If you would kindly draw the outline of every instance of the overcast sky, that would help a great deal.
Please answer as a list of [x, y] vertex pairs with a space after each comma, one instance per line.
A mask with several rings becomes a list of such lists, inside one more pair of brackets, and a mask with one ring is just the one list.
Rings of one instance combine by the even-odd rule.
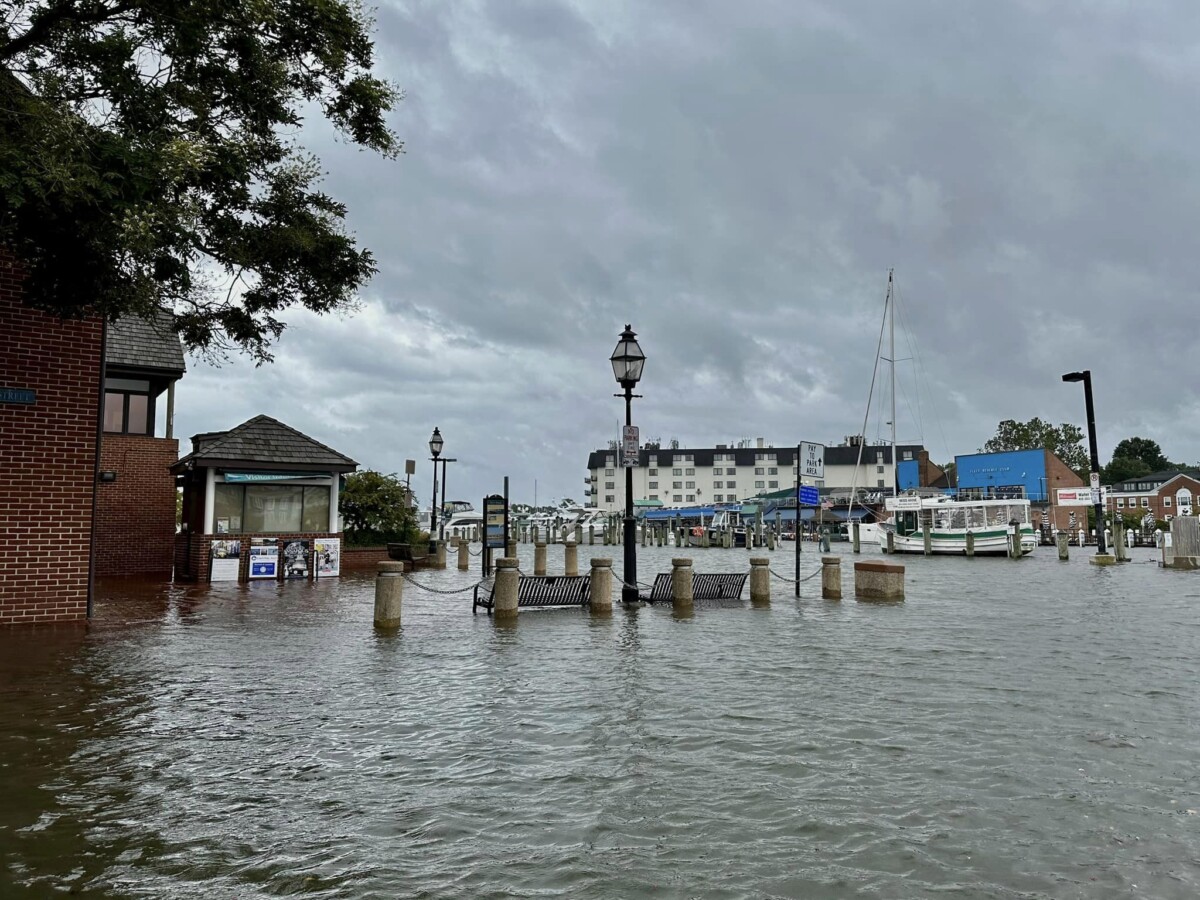
[[[178, 392], [178, 434], [224, 429], [264, 412], [356, 458], [362, 467], [403, 474], [405, 458], [419, 460], [413, 490], [429, 502], [429, 433], [439, 425], [451, 464], [447, 496], [477, 500], [510, 476], [514, 501], [581, 498], [588, 453], [616, 436], [624, 414], [608, 359], [623, 325], [631, 323], [648, 358], [633, 417], [646, 437], [702, 447], [760, 436], [779, 447], [805, 440], [834, 443], [862, 429], [890, 267], [898, 283], [898, 439], [924, 443], [939, 463], [978, 449], [1007, 418], [1086, 424], [1082, 387], [1059, 381], [1064, 371], [1092, 369], [1102, 463], [1125, 436], [1153, 437], [1172, 460], [1199, 460], [1197, 270], [1200, 5], [1193, 0], [964, 2], [960, 0], [784, 0], [780, 2], [434, 0], [384, 3], [377, 11], [378, 69], [407, 93], [392, 119], [407, 152], [390, 163], [334, 141], [320, 122], [301, 137], [328, 168], [327, 190], [350, 206], [349, 226], [380, 262], [358, 313], [342, 319], [294, 315], [269, 367], [235, 359], [217, 370], [194, 358]], [[886, 416], [873, 412], [866, 436], [887, 437]]]

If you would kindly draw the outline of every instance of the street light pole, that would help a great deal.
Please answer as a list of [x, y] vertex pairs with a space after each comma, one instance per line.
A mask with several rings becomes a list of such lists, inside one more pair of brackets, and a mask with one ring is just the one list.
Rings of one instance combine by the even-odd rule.
[[435, 427], [428, 444], [431, 454], [431, 460], [433, 464], [433, 494], [431, 502], [431, 524], [429, 537], [430, 543], [429, 549], [431, 554], [437, 552], [437, 517], [438, 495], [438, 460], [444, 444], [439, 428]]
[[[622, 388], [626, 409], [626, 428], [632, 428], [631, 403], [634, 396], [633, 389], [641, 377], [645, 361], [645, 356], [636, 340], [636, 335], [627, 323], [610, 358], [615, 378]], [[633, 504], [633, 477], [632, 466], [626, 465], [624, 536], [624, 573], [622, 581], [622, 603], [632, 604], [640, 601], [637, 583], [636, 560], [636, 523]], [[624, 453], [623, 444], [619, 452]]]
[[1093, 504], [1095, 516], [1097, 539], [1097, 555], [1106, 554], [1107, 550], [1104, 532], [1104, 513], [1099, 482], [1099, 462], [1097, 446], [1095, 420], [1090, 370], [1063, 374], [1062, 381], [1071, 383], [1083, 381], [1084, 387], [1090, 455], [1090, 486], [1093, 493]]

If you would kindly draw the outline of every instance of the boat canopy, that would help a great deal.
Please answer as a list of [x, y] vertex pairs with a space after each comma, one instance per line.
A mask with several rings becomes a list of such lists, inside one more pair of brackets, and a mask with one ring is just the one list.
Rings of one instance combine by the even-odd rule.
[[712, 506], [698, 506], [694, 507], [651, 508], [644, 510], [641, 516], [643, 520], [668, 520], [674, 517], [687, 518], [698, 518], [702, 516], [706, 519], [711, 518], [718, 509]]

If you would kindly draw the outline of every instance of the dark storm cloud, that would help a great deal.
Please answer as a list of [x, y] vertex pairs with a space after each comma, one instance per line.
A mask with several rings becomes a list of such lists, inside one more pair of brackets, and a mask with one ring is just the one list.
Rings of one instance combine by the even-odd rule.
[[296, 316], [271, 367], [191, 372], [179, 420], [191, 432], [227, 426], [265, 411], [389, 472], [418, 457], [435, 423], [460, 462], [450, 485], [478, 497], [510, 473], [516, 497], [579, 496], [587, 452], [615, 436], [623, 413], [606, 359], [623, 324], [631, 321], [650, 357], [635, 414], [644, 434], [700, 445], [759, 435], [786, 445], [802, 438], [831, 442], [860, 429], [879, 330], [887, 268], [894, 266], [902, 293], [900, 438], [923, 439], [937, 460], [979, 448], [1003, 418], [1083, 422], [1081, 392], [1058, 381], [1063, 370], [1093, 368], [1103, 455], [1130, 434], [1152, 437], [1175, 459], [1200, 460], [1195, 398], [1170, 385], [1191, 385], [1196, 355], [1191, 243], [1198, 223], [1195, 107], [1200, 61], [1190, 42], [1200, 11], [1185, 3], [1116, 4], [905, 2], [667, 3], [386, 3], [378, 12], [380, 67], [408, 92], [393, 121], [408, 150], [398, 162], [381, 161], [334, 142], [315, 126], [308, 141], [327, 165], [329, 190], [351, 207], [351, 226], [381, 264], [359, 315], [342, 321]]

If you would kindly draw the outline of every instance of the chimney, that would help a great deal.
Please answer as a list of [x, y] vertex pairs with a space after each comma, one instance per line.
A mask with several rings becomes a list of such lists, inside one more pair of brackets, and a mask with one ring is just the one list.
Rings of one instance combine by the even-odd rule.
[[759, 437], [756, 439], [757, 443], [757, 449], [764, 449], [764, 438]]

